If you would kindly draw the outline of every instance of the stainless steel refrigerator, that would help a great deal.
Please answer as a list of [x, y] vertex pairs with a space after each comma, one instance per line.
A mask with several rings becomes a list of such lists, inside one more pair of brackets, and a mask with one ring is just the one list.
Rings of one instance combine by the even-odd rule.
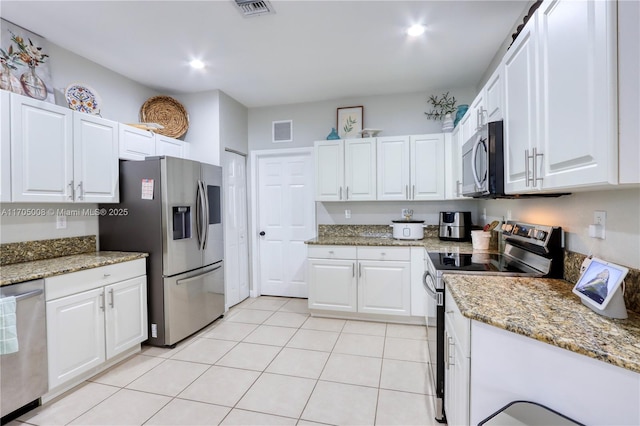
[[99, 244], [101, 250], [135, 251], [148, 253], [148, 292], [149, 344], [157, 346], [171, 346], [199, 330], [223, 315], [225, 307], [223, 264], [222, 189], [222, 167], [167, 156], [163, 157], [149, 157], [143, 161], [120, 161], [120, 205], [103, 205], [107, 212], [99, 218]]

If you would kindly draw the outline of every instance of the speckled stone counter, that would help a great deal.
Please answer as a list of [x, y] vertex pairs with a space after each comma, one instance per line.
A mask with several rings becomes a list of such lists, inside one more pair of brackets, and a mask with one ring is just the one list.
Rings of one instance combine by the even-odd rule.
[[573, 284], [563, 280], [513, 277], [479, 276], [445, 274], [444, 278], [447, 289], [451, 294], [465, 317], [482, 322], [615, 365], [632, 371], [640, 373], [640, 315], [629, 310], [629, 318], [624, 320], [610, 319], [597, 314], [582, 304], [578, 297], [572, 293]]
[[96, 235], [89, 235], [87, 236], [72, 237], [53, 239], [0, 244], [0, 265], [5, 265], [54, 258], [71, 255], [94, 252], [96, 251]]
[[[425, 238], [422, 240], [399, 240], [388, 237], [358, 237], [324, 236], [305, 241], [308, 245], [342, 245], [365, 246], [387, 246], [410, 247], [423, 247], [432, 252], [448, 252], [469, 253], [478, 252], [478, 250], [474, 251], [470, 242], [463, 242], [443, 241], [437, 238]], [[490, 251], [482, 251], [486, 253]]]
[[147, 257], [147, 253], [121, 252], [102, 251], [96, 252], [94, 252], [34, 261], [13, 264], [0, 267], [0, 286], [1, 286], [73, 272], [139, 259]]

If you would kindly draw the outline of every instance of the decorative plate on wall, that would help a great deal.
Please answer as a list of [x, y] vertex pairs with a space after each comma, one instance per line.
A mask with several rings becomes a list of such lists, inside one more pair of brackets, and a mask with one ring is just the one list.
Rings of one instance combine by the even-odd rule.
[[102, 105], [102, 100], [96, 91], [91, 87], [81, 83], [71, 83], [65, 90], [65, 97], [70, 109], [77, 111], [96, 115], [100, 115], [100, 109]]
[[174, 138], [178, 138], [184, 135], [188, 129], [188, 116], [184, 107], [176, 100], [168, 96], [155, 96], [148, 99], [142, 106], [140, 112], [140, 122], [148, 122], [157, 123], [165, 127], [162, 129], [153, 130], [157, 133]]

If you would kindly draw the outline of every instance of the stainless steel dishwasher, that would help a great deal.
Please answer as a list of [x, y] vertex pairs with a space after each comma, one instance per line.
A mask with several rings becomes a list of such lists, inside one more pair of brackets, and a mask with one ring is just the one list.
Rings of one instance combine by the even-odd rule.
[[18, 342], [18, 351], [13, 353], [0, 355], [0, 392], [2, 399], [0, 406], [0, 413], [3, 423], [13, 416], [7, 416], [22, 408], [32, 408], [40, 404], [40, 397], [46, 393], [48, 388], [47, 347], [44, 284], [44, 280], [36, 280], [0, 287], [0, 298], [15, 296], [16, 304], [16, 326]]

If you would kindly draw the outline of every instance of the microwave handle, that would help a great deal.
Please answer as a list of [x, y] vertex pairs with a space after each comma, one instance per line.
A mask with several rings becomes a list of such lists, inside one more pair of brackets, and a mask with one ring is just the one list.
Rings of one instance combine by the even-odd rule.
[[482, 138], [478, 136], [478, 138], [474, 144], [472, 152], [471, 160], [472, 174], [475, 182], [478, 189], [481, 189], [481, 183], [478, 176], [478, 172], [476, 168], [476, 161], [475, 161], [477, 153], [479, 147], [482, 142]]

